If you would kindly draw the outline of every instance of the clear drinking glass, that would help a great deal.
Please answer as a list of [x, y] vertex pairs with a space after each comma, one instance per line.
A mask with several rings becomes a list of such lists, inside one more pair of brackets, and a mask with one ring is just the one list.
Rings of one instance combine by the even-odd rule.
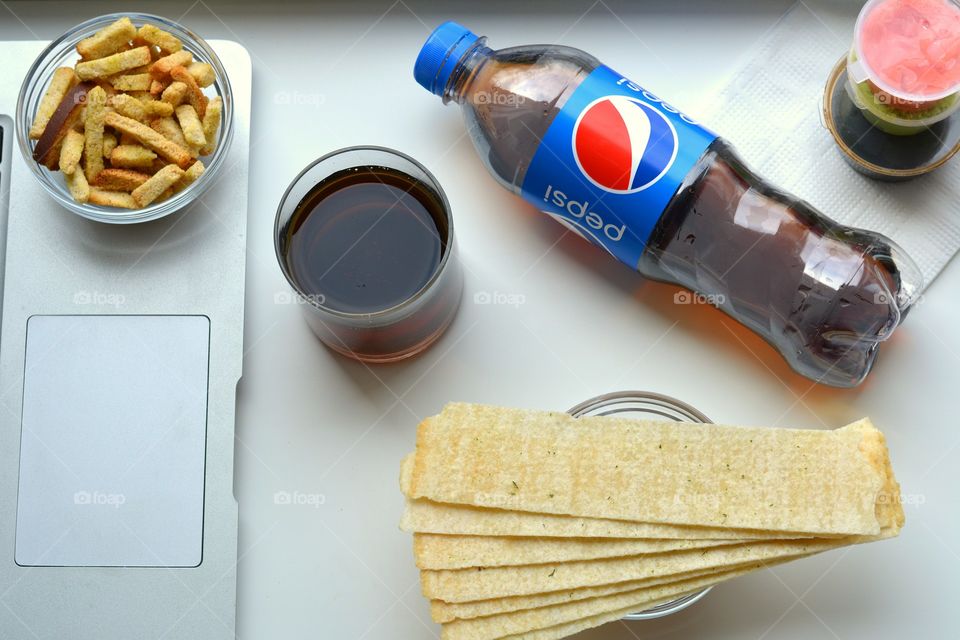
[[[448, 200], [439, 184], [430, 172], [413, 158], [392, 149], [370, 146], [358, 146], [335, 151], [313, 162], [296, 177], [282, 198], [277, 213], [274, 233], [276, 254], [282, 271], [301, 303], [308, 325], [325, 345], [346, 356], [365, 362], [380, 363], [396, 361], [418, 354], [439, 338], [452, 321], [459, 306], [463, 285], [462, 271], [456, 255], [453, 221]], [[440, 260], [432, 276], [416, 293], [396, 305], [369, 313], [352, 313], [332, 308], [323, 297], [305, 289], [292, 272], [287, 258], [291, 235], [291, 222], [301, 202], [308, 197], [317, 185], [334, 175], [347, 171], [373, 171], [385, 169], [404, 174], [419, 182], [441, 206], [443, 220], [437, 220], [442, 248]]]
[[[694, 423], [712, 423], [710, 419], [692, 406], [668, 396], [650, 392], [636, 391], [624, 391], [601, 395], [584, 401], [567, 411], [575, 417], [588, 416], [609, 416], [632, 417]], [[624, 620], [643, 620], [661, 617], [679, 612], [700, 600], [710, 591], [712, 586], [643, 611], [624, 616]]]

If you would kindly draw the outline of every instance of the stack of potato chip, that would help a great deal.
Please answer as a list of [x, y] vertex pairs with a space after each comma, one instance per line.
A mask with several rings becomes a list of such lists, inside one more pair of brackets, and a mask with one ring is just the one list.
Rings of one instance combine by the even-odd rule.
[[408, 501], [400, 528], [412, 532], [424, 596], [430, 599], [433, 618], [443, 624], [443, 640], [485, 640], [499, 638], [553, 639], [563, 637], [675, 599], [748, 572], [826, 550], [898, 535], [904, 519], [884, 437], [866, 418], [834, 431], [741, 427], [632, 420], [614, 417], [585, 417], [466, 404], [452, 404], [419, 426], [416, 451], [402, 462], [401, 487]]

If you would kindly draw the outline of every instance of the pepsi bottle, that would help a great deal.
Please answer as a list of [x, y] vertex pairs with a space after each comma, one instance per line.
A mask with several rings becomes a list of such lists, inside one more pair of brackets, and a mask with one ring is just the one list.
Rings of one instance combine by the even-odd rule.
[[896, 244], [878, 233], [838, 225], [807, 203], [766, 183], [744, 164], [730, 144], [666, 102], [578, 49], [563, 46], [535, 45], [492, 50], [483, 38], [449, 21], [432, 32], [417, 58], [413, 75], [419, 83], [445, 101], [458, 103], [477, 151], [496, 181], [645, 276], [689, 288], [760, 335], [780, 352], [795, 371], [825, 385], [855, 387], [869, 373], [880, 347], [902, 320], [922, 287], [918, 268]]

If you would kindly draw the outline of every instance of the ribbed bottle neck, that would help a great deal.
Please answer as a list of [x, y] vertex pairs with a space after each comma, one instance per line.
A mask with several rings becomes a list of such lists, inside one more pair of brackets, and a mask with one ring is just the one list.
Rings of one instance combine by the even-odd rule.
[[486, 45], [486, 37], [480, 37], [461, 57], [450, 76], [442, 97], [445, 104], [451, 101], [461, 104], [464, 100], [470, 85], [478, 69], [493, 55], [494, 51]]

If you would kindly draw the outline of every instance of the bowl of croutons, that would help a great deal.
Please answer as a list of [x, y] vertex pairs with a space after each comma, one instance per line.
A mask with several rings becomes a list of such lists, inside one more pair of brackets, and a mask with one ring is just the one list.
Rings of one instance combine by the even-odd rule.
[[216, 180], [232, 141], [233, 96], [227, 75], [215, 51], [199, 36], [169, 19], [140, 13], [117, 13], [94, 18], [75, 27], [48, 45], [30, 68], [18, 98], [16, 125], [18, 143], [25, 160], [44, 189], [63, 207], [86, 218], [109, 223], [131, 223], [152, 220], [174, 213], [200, 197]]

